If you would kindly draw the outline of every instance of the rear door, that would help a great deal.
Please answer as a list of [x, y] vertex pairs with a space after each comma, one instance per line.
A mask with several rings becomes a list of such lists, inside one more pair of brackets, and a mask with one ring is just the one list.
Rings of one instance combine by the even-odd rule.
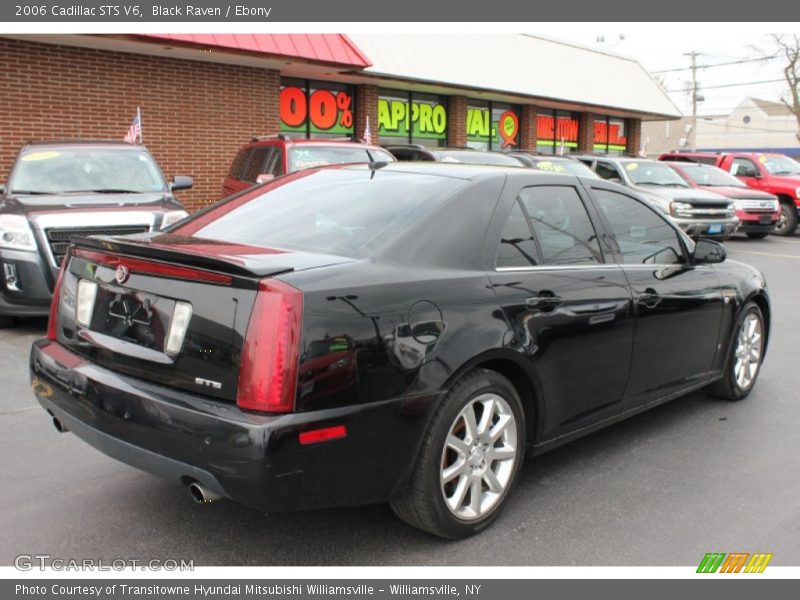
[[491, 260], [489, 278], [510, 328], [508, 344], [523, 353], [530, 361], [538, 377], [546, 408], [543, 416], [544, 438], [551, 438], [620, 413], [630, 364], [633, 335], [629, 290], [622, 269], [607, 257], [607, 252], [578, 179], [554, 176], [536, 177], [537, 185], [512, 189], [498, 209], [492, 229], [497, 237], [487, 243], [487, 261]]
[[626, 408], [631, 408], [682, 390], [710, 376], [716, 353], [722, 312], [722, 297], [720, 284], [713, 265], [690, 265], [683, 236], [660, 214], [645, 202], [616, 189], [592, 186], [591, 193], [615, 245], [615, 255], [627, 278], [633, 295], [636, 323], [630, 379], [626, 396]]

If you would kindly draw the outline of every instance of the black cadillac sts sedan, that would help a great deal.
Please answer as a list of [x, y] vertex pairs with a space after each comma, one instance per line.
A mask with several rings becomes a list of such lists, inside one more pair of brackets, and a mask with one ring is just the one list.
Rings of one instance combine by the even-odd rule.
[[747, 266], [726, 260], [721, 244], [687, 238], [670, 220], [634, 193], [607, 181], [521, 169], [456, 165], [378, 164], [298, 171], [225, 200], [160, 233], [80, 239], [69, 248], [53, 303], [47, 337], [33, 344], [30, 362], [32, 389], [60, 431], [70, 431], [109, 456], [186, 485], [199, 503], [225, 498], [267, 511], [390, 502], [400, 519], [447, 539], [471, 535], [489, 525], [505, 503], [526, 454], [536, 454], [701, 387], [730, 401], [746, 397], [754, 386], [767, 345], [770, 311], [764, 276]]

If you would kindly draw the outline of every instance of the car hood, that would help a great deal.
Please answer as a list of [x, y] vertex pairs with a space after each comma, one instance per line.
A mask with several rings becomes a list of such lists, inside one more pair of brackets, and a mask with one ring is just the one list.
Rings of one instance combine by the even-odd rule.
[[661, 201], [686, 201], [696, 205], [704, 205], [713, 206], [726, 205], [729, 203], [729, 199], [722, 195], [698, 188], [687, 188], [667, 187], [644, 185], [636, 185], [636, 190]]
[[10, 195], [5, 197], [2, 203], [4, 212], [33, 213], [75, 209], [98, 209], [105, 210], [119, 208], [129, 209], [138, 207], [153, 209], [162, 207], [169, 210], [182, 208], [172, 194], [163, 192], [150, 193], [99, 194], [95, 193], [40, 195]]
[[775, 195], [762, 191], [744, 187], [730, 186], [700, 186], [701, 189], [725, 196], [730, 199], [746, 199], [773, 200], [777, 198]]

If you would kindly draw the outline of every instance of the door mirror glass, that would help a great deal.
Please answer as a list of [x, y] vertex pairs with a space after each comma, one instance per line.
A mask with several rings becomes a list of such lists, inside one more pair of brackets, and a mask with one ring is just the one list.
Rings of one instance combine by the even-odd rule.
[[701, 238], [695, 243], [694, 260], [695, 264], [713, 264], [723, 262], [726, 258], [726, 252], [725, 248], [721, 243], [711, 240]]

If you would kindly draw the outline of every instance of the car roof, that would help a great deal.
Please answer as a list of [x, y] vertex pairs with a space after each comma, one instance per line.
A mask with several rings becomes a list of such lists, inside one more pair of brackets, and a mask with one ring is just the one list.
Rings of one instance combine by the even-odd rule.
[[[497, 165], [479, 165], [464, 163], [453, 163], [430, 161], [419, 161], [415, 162], [397, 161], [376, 169], [380, 172], [386, 172], [416, 174], [421, 174], [470, 180], [482, 179], [494, 177], [522, 176], [541, 177], [563, 176], [575, 179], [578, 176], [566, 174], [563, 175], [513, 166]], [[323, 168], [359, 169], [363, 170], [370, 169], [370, 165], [353, 163], [339, 167], [335, 166]]]

